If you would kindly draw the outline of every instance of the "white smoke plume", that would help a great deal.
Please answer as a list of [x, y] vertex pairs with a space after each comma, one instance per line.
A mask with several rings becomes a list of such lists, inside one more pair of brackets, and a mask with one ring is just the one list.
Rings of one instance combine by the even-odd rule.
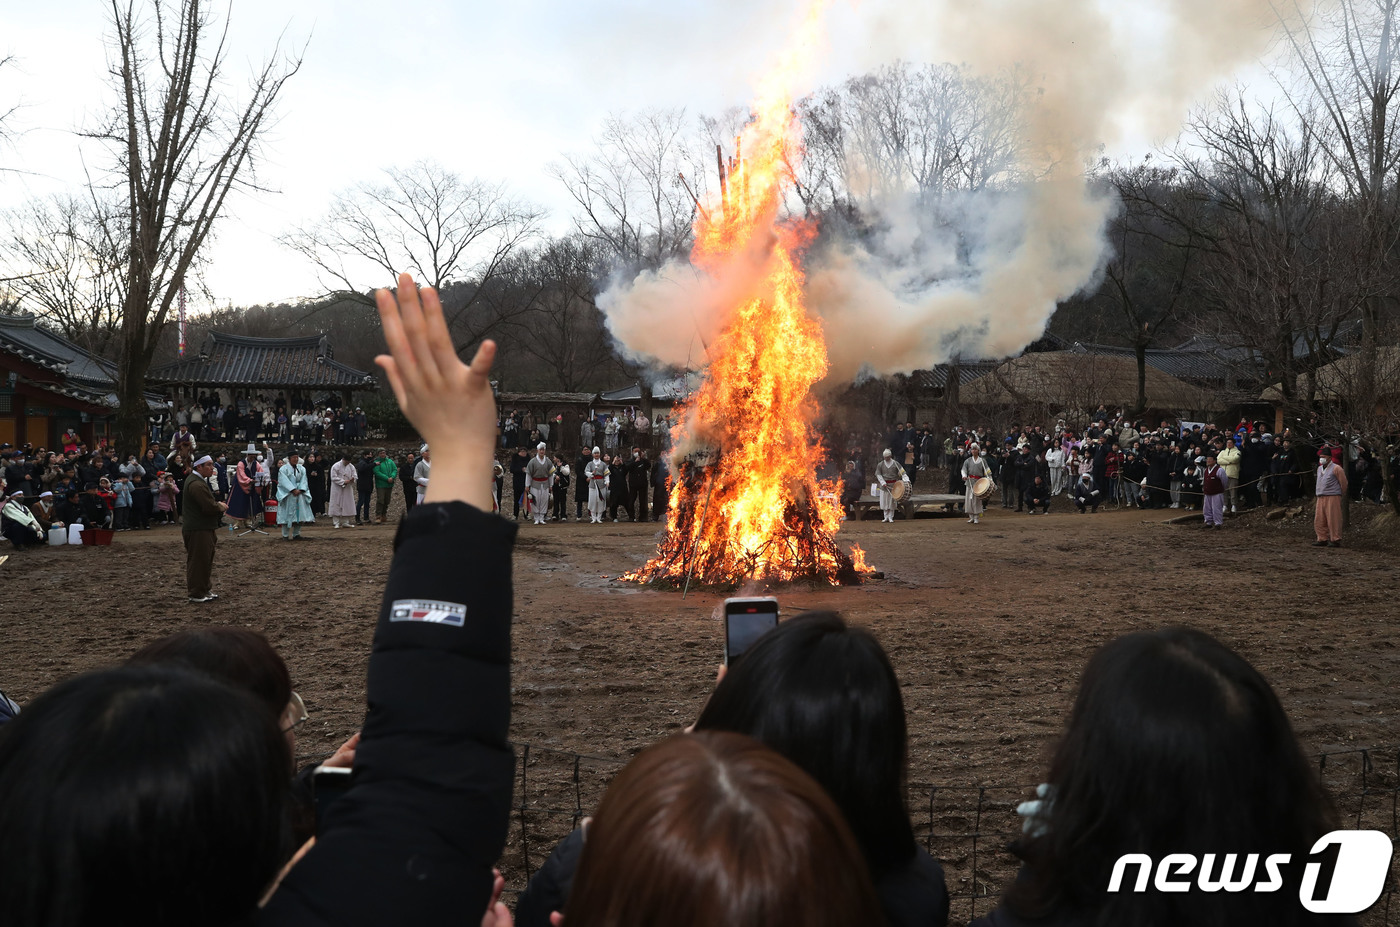
[[[933, 36], [922, 52], [965, 64], [971, 73], [993, 79], [1014, 71], [1028, 76], [1034, 92], [1017, 115], [1018, 182], [939, 197], [936, 211], [924, 208], [917, 191], [873, 186], [860, 207], [877, 233], [825, 240], [804, 261], [808, 307], [824, 321], [831, 366], [828, 383], [848, 383], [859, 371], [906, 372], [958, 357], [994, 359], [1016, 353], [1042, 334], [1057, 304], [1093, 283], [1108, 253], [1104, 230], [1117, 204], [1089, 183], [1086, 166], [1130, 124], [1160, 139], [1174, 135], [1192, 104], [1238, 67], [1258, 61], [1271, 42], [1278, 15], [1270, 0], [1161, 0], [1157, 3], [1111, 5], [1090, 0], [937, 0], [884, 11], [871, 3], [859, 9], [878, 31], [869, 47], [910, 55], [909, 36]], [[616, 283], [599, 299], [614, 337], [632, 354], [663, 365], [694, 368], [704, 363], [700, 348], [723, 330], [730, 307], [759, 290], [764, 255], [747, 254], [712, 276], [681, 262]], [[852, 189], [864, 178], [846, 177]]]

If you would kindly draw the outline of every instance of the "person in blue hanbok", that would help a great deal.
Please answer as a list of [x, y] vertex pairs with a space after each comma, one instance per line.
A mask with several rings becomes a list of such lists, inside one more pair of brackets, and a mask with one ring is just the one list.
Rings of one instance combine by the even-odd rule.
[[289, 452], [287, 462], [278, 470], [277, 493], [277, 522], [281, 526], [282, 538], [289, 540], [300, 539], [300, 524], [314, 522], [310, 499], [309, 483], [306, 468], [301, 462], [299, 453], [294, 449]]

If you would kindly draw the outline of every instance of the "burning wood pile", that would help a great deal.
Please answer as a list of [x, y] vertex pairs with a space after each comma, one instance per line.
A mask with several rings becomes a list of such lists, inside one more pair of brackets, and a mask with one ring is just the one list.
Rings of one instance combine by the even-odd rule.
[[[674, 430], [676, 473], [665, 537], [653, 559], [623, 578], [637, 582], [735, 584], [746, 581], [855, 583], [868, 571], [860, 548], [844, 553], [835, 541], [842, 517], [838, 485], [817, 481], [815, 474], [825, 452], [811, 424], [818, 410], [811, 389], [827, 373], [827, 351], [820, 322], [809, 316], [804, 303], [801, 257], [815, 230], [809, 221], [785, 221], [780, 216], [794, 161], [801, 150], [797, 119], [785, 97], [775, 94], [759, 106], [735, 148], [746, 156], [721, 163], [721, 201], [714, 211], [699, 208], [691, 263], [717, 276], [732, 275], [736, 262], [752, 268], [759, 282], [734, 309], [721, 336], [706, 348], [710, 360], [702, 386], [684, 406]], [[690, 454], [707, 449], [707, 456], [681, 464]]]

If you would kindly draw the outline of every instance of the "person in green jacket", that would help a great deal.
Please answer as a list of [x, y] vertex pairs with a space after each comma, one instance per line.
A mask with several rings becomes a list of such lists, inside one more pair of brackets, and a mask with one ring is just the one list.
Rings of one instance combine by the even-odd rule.
[[377, 522], [383, 524], [386, 520], [387, 511], [392, 495], [392, 491], [398, 476], [398, 467], [394, 460], [388, 457], [385, 449], [381, 447], [377, 450], [375, 463], [373, 472], [375, 484], [377, 509]]

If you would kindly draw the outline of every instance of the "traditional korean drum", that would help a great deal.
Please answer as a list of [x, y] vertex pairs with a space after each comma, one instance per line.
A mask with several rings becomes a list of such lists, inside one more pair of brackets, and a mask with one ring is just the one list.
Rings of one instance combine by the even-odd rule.
[[905, 496], [909, 485], [902, 480], [897, 480], [889, 483], [889, 490], [894, 501], [901, 501]]
[[990, 497], [995, 488], [994, 482], [988, 477], [983, 477], [976, 480], [973, 485], [973, 495], [979, 499], [984, 500]]

